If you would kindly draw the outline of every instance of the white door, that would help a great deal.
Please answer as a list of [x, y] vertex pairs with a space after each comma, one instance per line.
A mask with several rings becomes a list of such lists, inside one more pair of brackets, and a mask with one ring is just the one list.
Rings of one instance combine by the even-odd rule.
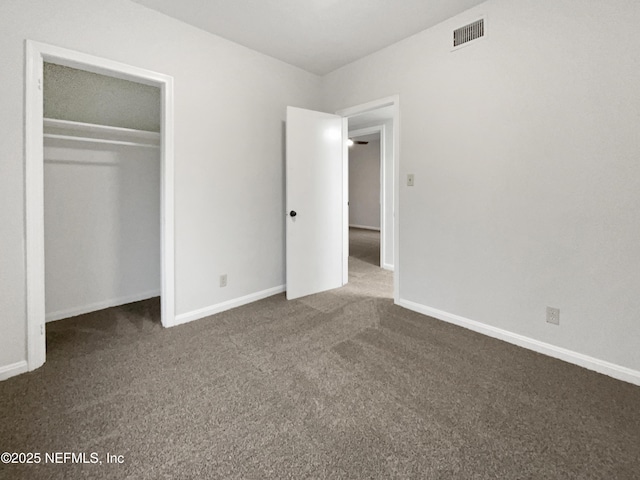
[[292, 299], [343, 286], [343, 163], [342, 118], [335, 115], [291, 107], [287, 107], [286, 136], [286, 270], [287, 298]]

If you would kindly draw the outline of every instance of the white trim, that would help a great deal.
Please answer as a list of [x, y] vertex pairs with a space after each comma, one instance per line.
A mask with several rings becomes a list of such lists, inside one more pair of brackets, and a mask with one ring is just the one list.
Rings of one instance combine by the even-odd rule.
[[367, 230], [376, 231], [381, 231], [381, 228], [379, 227], [374, 227], [361, 225], [349, 224], [350, 229], [351, 228], [355, 228]]
[[[393, 194], [394, 230], [393, 263], [399, 266], [391, 269], [394, 270], [394, 304], [400, 302], [399, 239], [399, 175], [400, 149], [400, 116], [399, 95], [392, 96], [383, 98], [340, 110], [336, 113], [346, 118], [381, 108], [392, 106], [393, 114], [393, 150], [394, 154], [393, 183], [394, 188]], [[384, 129], [381, 133], [381, 151], [383, 151], [384, 143], [383, 144], [384, 133]], [[345, 190], [348, 194], [348, 174], [343, 181], [346, 183]], [[344, 250], [345, 260], [343, 261], [348, 262], [348, 248]], [[348, 228], [348, 211], [345, 222], [345, 228]], [[343, 160], [345, 163], [349, 155], [345, 154]], [[383, 204], [381, 210], [385, 209]]]
[[342, 215], [342, 222], [343, 226], [342, 231], [343, 238], [342, 247], [342, 286], [346, 285], [348, 281], [349, 235], [349, 165], [348, 161], [349, 151], [347, 140], [349, 136], [348, 127], [348, 118], [342, 117], [342, 143], [343, 147], [342, 154]]
[[174, 189], [174, 96], [173, 77], [162, 75], [163, 80], [160, 84], [162, 98], [161, 139], [161, 230], [161, 316], [163, 327], [169, 327], [175, 325], [175, 260]]
[[393, 197], [394, 233], [393, 257], [394, 267], [394, 303], [400, 302], [400, 240], [399, 238], [400, 234], [399, 222], [400, 214], [400, 178], [399, 173], [400, 157], [401, 153], [400, 148], [400, 132], [401, 124], [400, 113], [399, 96], [396, 96], [393, 107], [393, 149], [394, 153], [393, 184], [394, 188]]
[[251, 303], [286, 291], [286, 285], [280, 285], [282, 286], [275, 287], [234, 299], [229, 300], [221, 303], [182, 314], [176, 316], [175, 325], [178, 325], [201, 319], [215, 314]]
[[24, 373], [28, 371], [28, 364], [26, 360], [22, 361], [0, 367], [0, 382], [14, 376]]
[[27, 309], [26, 313], [27, 361], [29, 371], [39, 367], [45, 362], [46, 348], [44, 330], [45, 317], [44, 244], [44, 227], [43, 118], [43, 66], [42, 53], [37, 43], [26, 40], [26, 48], [25, 77], [26, 81], [25, 94], [25, 235], [26, 289]]
[[174, 204], [174, 170], [173, 77], [99, 57], [26, 39], [25, 47], [25, 226], [27, 321], [27, 361], [29, 371], [39, 367], [45, 362], [45, 333], [44, 235], [43, 150], [43, 65], [44, 61], [161, 88], [162, 109], [160, 142], [161, 150], [161, 313], [163, 327], [175, 325]]
[[492, 326], [407, 300], [401, 299], [397, 304], [408, 309], [452, 324], [457, 325], [494, 338], [552, 357], [607, 375], [614, 378], [640, 386], [640, 371], [634, 370], [573, 351]]
[[64, 310], [60, 310], [55, 312], [47, 313], [45, 320], [47, 323], [100, 310], [157, 297], [161, 295], [160, 289], [123, 297], [119, 297], [92, 303], [87, 305], [80, 306]]
[[393, 273], [394, 269], [394, 265], [392, 264], [384, 263], [383, 265], [382, 263], [382, 268], [385, 270], [392, 271]]
[[337, 111], [336, 114], [345, 117], [349, 117], [358, 114], [366, 113], [370, 111], [389, 106], [391, 106], [398, 103], [399, 95], [395, 95], [387, 97], [372, 101], [362, 104], [350, 107]]
[[349, 131], [349, 137], [353, 137], [356, 138], [362, 136], [378, 133], [381, 135], [380, 141], [383, 141], [382, 135], [383, 125], [369, 126], [371, 127], [360, 128]]

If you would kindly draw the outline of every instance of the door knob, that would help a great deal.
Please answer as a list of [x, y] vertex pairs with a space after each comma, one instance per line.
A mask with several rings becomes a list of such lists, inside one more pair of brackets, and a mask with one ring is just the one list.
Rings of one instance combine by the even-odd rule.
[[290, 212], [290, 216], [293, 217], [295, 217], [297, 214], [297, 212], [293, 210]]

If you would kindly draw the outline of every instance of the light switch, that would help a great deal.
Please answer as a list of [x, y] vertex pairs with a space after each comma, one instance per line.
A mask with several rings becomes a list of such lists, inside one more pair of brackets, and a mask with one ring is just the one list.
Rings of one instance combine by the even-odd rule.
[[414, 174], [408, 174], [407, 177], [407, 186], [414, 186]]

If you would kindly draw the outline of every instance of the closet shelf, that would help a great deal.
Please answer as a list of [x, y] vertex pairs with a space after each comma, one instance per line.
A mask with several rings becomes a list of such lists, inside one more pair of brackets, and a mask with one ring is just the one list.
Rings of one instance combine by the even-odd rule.
[[72, 121], [44, 118], [44, 138], [53, 140], [76, 141], [90, 143], [119, 145], [121, 146], [144, 147], [158, 148], [160, 145], [160, 134], [156, 132], [109, 126], [93, 124]]
[[113, 145], [130, 146], [144, 147], [159, 148], [158, 144], [143, 143], [114, 140], [95, 138], [66, 135], [50, 134], [46, 133], [43, 135], [45, 139], [46, 138], [61, 140], [68, 140], [84, 142], [90, 143], [113, 144]]

